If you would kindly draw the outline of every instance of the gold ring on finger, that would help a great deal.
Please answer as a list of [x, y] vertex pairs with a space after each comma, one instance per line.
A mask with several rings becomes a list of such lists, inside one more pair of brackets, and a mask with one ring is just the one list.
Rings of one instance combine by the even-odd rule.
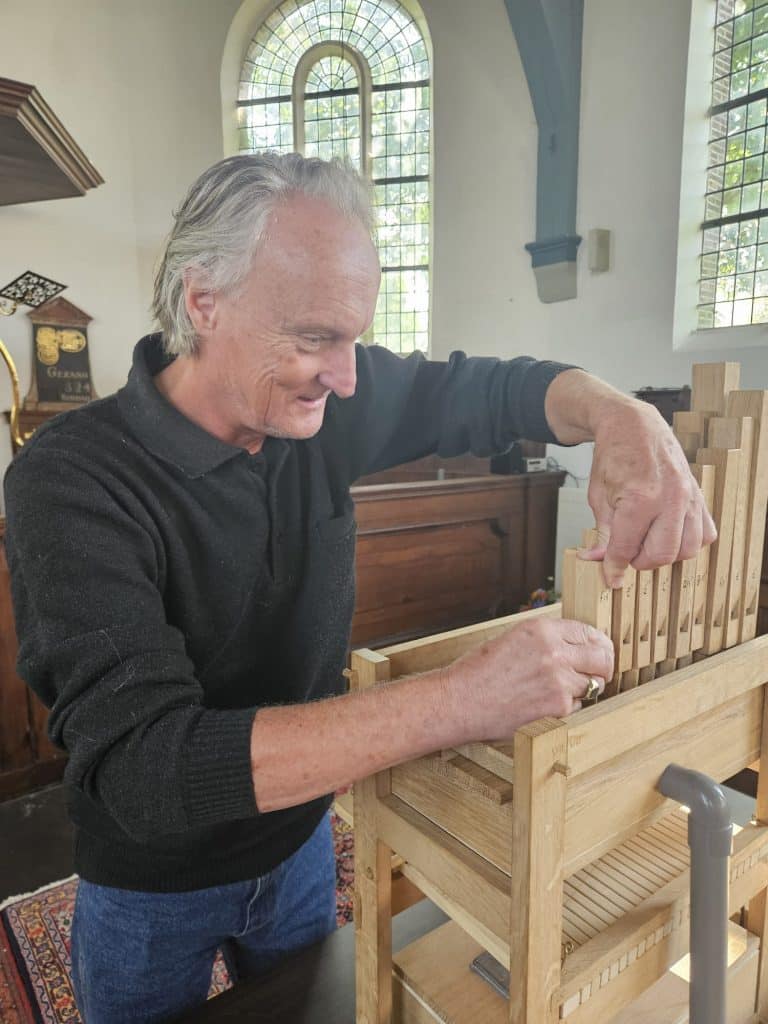
[[596, 699], [601, 690], [600, 682], [595, 677], [589, 677], [587, 687], [582, 699], [585, 701], [590, 701]]

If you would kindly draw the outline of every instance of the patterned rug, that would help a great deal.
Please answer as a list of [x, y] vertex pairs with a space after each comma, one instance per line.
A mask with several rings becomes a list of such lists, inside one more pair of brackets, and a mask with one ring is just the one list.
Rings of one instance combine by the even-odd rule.
[[[83, 1024], [75, 1003], [70, 980], [70, 930], [78, 879], [73, 876], [29, 894], [12, 898], [0, 907], [0, 1024]], [[336, 853], [337, 893], [337, 920], [340, 927], [352, 919], [353, 863], [353, 836], [350, 826], [333, 814], [333, 823]], [[220, 953], [214, 965], [209, 998], [225, 990], [231, 983]]]

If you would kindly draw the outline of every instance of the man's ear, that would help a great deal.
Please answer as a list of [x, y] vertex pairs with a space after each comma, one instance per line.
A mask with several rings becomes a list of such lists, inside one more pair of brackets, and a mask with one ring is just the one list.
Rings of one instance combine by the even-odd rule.
[[202, 337], [209, 333], [215, 325], [216, 319], [216, 294], [203, 279], [199, 273], [193, 270], [187, 270], [184, 275], [184, 283], [185, 305], [192, 324], [197, 334]]

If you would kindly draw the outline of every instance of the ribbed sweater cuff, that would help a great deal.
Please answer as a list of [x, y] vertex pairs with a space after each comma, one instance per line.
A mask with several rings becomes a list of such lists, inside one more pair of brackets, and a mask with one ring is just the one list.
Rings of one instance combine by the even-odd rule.
[[209, 826], [238, 819], [250, 818], [258, 815], [250, 766], [250, 742], [254, 713], [254, 709], [220, 710], [211, 709], [203, 712], [193, 732], [187, 755], [185, 804], [189, 828]]
[[541, 361], [533, 365], [526, 374], [525, 381], [522, 391], [523, 418], [527, 428], [524, 436], [529, 439], [551, 443], [561, 444], [552, 432], [546, 420], [544, 403], [547, 390], [552, 382], [561, 372], [579, 367], [552, 361]]

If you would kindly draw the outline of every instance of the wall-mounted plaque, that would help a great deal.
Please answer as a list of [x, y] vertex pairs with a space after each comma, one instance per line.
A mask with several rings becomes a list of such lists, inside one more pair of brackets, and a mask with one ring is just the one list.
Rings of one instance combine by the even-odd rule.
[[24, 402], [24, 409], [61, 410], [85, 403], [96, 397], [92, 384], [88, 350], [87, 327], [92, 317], [65, 299], [59, 297], [50, 300], [27, 314], [33, 324], [33, 372], [30, 390]]

